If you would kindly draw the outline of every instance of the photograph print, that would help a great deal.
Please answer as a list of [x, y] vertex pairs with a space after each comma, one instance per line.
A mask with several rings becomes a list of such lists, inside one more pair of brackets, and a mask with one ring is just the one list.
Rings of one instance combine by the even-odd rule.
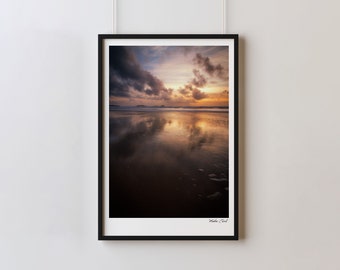
[[157, 37], [101, 35], [99, 39], [99, 105], [100, 109], [99, 166], [99, 239], [237, 239], [237, 155], [237, 69], [237, 36], [222, 35], [193, 37]]

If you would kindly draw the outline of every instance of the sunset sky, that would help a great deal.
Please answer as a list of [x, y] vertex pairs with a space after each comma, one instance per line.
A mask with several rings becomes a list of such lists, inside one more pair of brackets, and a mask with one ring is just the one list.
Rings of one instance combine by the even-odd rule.
[[110, 77], [110, 104], [125, 106], [143, 105], [148, 106], [228, 106], [228, 46], [110, 46], [109, 53]]

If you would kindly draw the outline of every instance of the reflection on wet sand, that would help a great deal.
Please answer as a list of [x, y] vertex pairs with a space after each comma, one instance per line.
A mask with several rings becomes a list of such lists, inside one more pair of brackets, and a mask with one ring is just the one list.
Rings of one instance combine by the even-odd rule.
[[115, 111], [110, 113], [110, 208], [110, 217], [228, 217], [228, 114], [213, 112], [168, 112], [164, 111], [152, 112], [123, 112]]

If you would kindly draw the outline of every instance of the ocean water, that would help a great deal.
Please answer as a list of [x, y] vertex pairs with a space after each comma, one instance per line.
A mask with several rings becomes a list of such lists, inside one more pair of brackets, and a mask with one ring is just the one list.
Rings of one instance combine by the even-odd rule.
[[186, 217], [190, 218], [199, 217], [228, 217], [228, 196], [228, 113], [227, 109], [161, 109], [139, 108], [138, 110], [116, 109], [110, 111], [109, 162], [109, 211], [110, 217]]

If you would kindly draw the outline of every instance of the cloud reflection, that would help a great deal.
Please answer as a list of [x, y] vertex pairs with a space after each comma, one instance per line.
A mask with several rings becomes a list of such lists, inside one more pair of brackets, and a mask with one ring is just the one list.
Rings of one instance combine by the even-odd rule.
[[154, 115], [141, 120], [136, 123], [132, 123], [131, 119], [125, 118], [120, 118], [110, 119], [110, 152], [114, 157], [121, 158], [125, 158], [133, 155], [141, 144], [148, 140], [151, 140], [156, 134], [161, 132], [167, 122], [164, 118]]

